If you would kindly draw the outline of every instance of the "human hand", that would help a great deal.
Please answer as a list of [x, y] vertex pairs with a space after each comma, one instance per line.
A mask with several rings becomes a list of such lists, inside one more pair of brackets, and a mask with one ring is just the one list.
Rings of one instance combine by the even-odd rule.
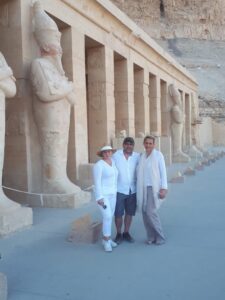
[[160, 189], [159, 193], [158, 197], [159, 195], [159, 199], [164, 199], [166, 197], [167, 191], [166, 189]]
[[103, 207], [104, 205], [104, 199], [101, 199], [97, 201], [98, 205], [99, 205]]

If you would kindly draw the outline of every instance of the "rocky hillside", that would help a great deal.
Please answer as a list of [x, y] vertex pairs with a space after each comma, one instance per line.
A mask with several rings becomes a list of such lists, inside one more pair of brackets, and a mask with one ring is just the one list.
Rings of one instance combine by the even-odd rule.
[[225, 120], [225, 56], [225, 0], [110, 0], [116, 5], [140, 26], [145, 31], [153, 38], [168, 52], [194, 75], [199, 84], [199, 97], [200, 111], [201, 115], [209, 115], [218, 120]]
[[139, 25], [152, 37], [157, 39], [162, 38], [188, 38], [214, 40], [225, 40], [225, 0], [111, 0], [115, 4]]

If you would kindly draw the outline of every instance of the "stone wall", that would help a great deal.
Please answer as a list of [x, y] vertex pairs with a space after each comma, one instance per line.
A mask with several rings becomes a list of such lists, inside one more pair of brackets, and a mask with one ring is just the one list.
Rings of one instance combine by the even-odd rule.
[[153, 38], [191, 38], [198, 39], [221, 40], [225, 40], [225, 2], [222, 0], [159, 0], [131, 0], [127, 1], [123, 0], [111, 0], [115, 4], [128, 15]]

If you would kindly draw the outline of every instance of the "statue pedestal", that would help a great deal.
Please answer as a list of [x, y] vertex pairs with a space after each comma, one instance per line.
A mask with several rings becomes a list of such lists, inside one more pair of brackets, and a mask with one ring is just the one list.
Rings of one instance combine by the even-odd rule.
[[193, 145], [192, 145], [189, 150], [188, 153], [188, 155], [192, 158], [199, 159], [203, 158], [203, 154]]
[[23, 197], [23, 199], [19, 198], [20, 194], [16, 191], [7, 191], [7, 196], [11, 199], [17, 199], [20, 204], [28, 205], [31, 207], [38, 207], [59, 208], [78, 208], [87, 203], [91, 201], [92, 197], [92, 193], [85, 191], [83, 191], [79, 189], [79, 191], [73, 194], [46, 194], [42, 195], [38, 193], [36, 194], [34, 193], [26, 194], [26, 197]]
[[0, 299], [3, 300], [7, 300], [7, 281], [6, 276], [2, 273], [0, 273]]
[[43, 198], [43, 205], [44, 207], [57, 208], [78, 208], [82, 206], [84, 204], [90, 202], [91, 198], [91, 193], [82, 191], [79, 192], [75, 194], [61, 195], [44, 195]]
[[172, 159], [173, 163], [183, 163], [190, 162], [191, 160], [191, 158], [189, 156], [182, 152], [176, 154], [174, 154]]
[[33, 223], [33, 213], [31, 208], [18, 206], [11, 209], [3, 209], [0, 213], [0, 237], [11, 233], [24, 228], [25, 227], [31, 226]]

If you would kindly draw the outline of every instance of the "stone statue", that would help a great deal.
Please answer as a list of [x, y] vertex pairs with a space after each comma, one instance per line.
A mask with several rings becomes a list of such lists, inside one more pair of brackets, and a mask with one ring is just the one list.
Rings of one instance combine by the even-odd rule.
[[[16, 92], [16, 86], [15, 81], [17, 80], [13, 77], [13, 73], [11, 69], [8, 65], [2, 53], [0, 51], [0, 184], [2, 185], [2, 177], [4, 157], [5, 139], [5, 98], [10, 98], [15, 96]], [[5, 196], [2, 186], [1, 185], [0, 188], [0, 213], [8, 209], [20, 207], [20, 204], [16, 203]]]
[[182, 109], [182, 105], [180, 97], [180, 94], [177, 88], [172, 84], [170, 85], [169, 86], [169, 92], [171, 96], [173, 103], [173, 105], [171, 111], [172, 120], [171, 131], [172, 135], [173, 155], [173, 162], [186, 162], [190, 161], [190, 160], [189, 156], [185, 154], [182, 150], [182, 143], [183, 129], [185, 116]]
[[119, 133], [119, 138], [124, 138], [128, 135], [127, 134], [126, 130], [121, 130]]
[[139, 132], [138, 135], [138, 137], [143, 138], [145, 137], [145, 133], [143, 132]]
[[197, 130], [198, 132], [197, 125], [201, 123], [201, 120], [198, 115], [195, 102], [193, 96], [191, 100], [192, 114], [192, 124], [191, 128], [192, 144], [188, 150], [188, 155], [191, 157], [196, 159], [196, 160], [203, 157], [203, 154], [197, 146], [198, 138]]
[[42, 179], [43, 192], [48, 194], [74, 194], [80, 192], [80, 188], [71, 182], [67, 175], [67, 159], [70, 117], [71, 105], [75, 105], [75, 98], [73, 82], [69, 81], [64, 72], [61, 60], [62, 56], [62, 49], [60, 43], [61, 34], [58, 29], [56, 24], [45, 12], [37, 0], [33, 6], [34, 35], [41, 52], [41, 57], [34, 60], [31, 66], [31, 77], [35, 98], [33, 102], [34, 117], [38, 130], [42, 152], [42, 166], [43, 170]]

